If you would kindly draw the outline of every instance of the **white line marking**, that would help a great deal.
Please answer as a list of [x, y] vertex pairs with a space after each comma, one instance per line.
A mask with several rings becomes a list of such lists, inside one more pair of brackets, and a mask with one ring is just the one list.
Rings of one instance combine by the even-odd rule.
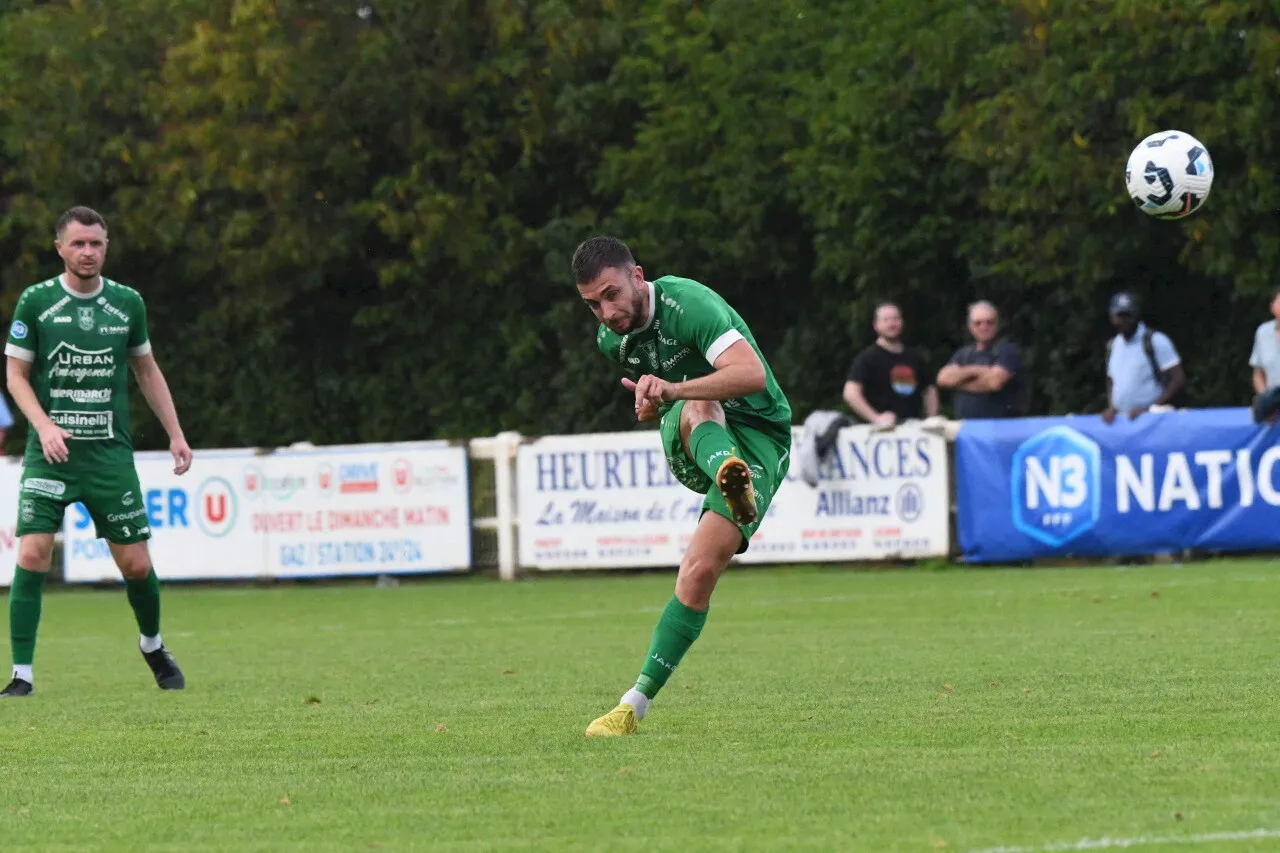
[[1068, 853], [1072, 851], [1104, 850], [1166, 844], [1192, 845], [1223, 841], [1240, 841], [1269, 838], [1280, 838], [1280, 830], [1266, 829], [1257, 829], [1248, 831], [1221, 832], [1181, 836], [1121, 838], [1084, 839], [1074, 842], [1057, 843], [1040, 846], [1003, 846], [971, 851], [971, 853]]

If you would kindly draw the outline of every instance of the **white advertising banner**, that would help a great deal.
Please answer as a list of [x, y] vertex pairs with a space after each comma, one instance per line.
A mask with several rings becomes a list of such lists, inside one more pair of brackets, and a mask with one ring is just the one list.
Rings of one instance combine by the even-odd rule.
[[[469, 569], [471, 536], [466, 450], [441, 443], [410, 443], [280, 450], [263, 456], [251, 450], [198, 451], [191, 471], [181, 477], [174, 475], [169, 454], [141, 453], [136, 458], [142, 490], [137, 513], [152, 532], [150, 547], [158, 575], [167, 580], [304, 577], [456, 571]], [[119, 579], [105, 541], [95, 538], [94, 524], [83, 506], [69, 508], [64, 529], [65, 577], [70, 583]]]
[[[519, 448], [517, 471], [520, 565], [540, 569], [589, 569], [678, 565], [696, 526], [704, 499], [681, 485], [667, 470], [657, 431], [545, 437]], [[857, 425], [839, 433], [837, 452], [823, 470], [817, 489], [800, 480], [794, 463], [747, 552], [736, 559], [748, 563], [874, 560], [945, 556], [949, 551], [949, 489], [946, 439], [908, 425], [884, 432]]]
[[21, 458], [0, 458], [0, 586], [7, 587], [12, 583], [17, 556], [16, 525], [18, 519], [19, 505], [18, 489], [21, 477], [22, 467]]

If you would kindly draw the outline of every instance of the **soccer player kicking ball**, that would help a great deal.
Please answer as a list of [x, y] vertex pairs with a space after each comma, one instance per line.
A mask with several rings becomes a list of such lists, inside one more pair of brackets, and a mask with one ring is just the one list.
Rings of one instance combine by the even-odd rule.
[[660, 434], [670, 471], [684, 486], [706, 495], [700, 520], [680, 564], [674, 595], [663, 611], [635, 686], [621, 697], [618, 707], [588, 725], [588, 737], [631, 734], [704, 626], [713, 589], [733, 556], [744, 551], [788, 469], [791, 438], [791, 409], [744, 320], [719, 295], [696, 281], [667, 275], [649, 283], [626, 245], [611, 237], [594, 237], [578, 246], [571, 265], [580, 296], [601, 323], [596, 337], [599, 348], [631, 375], [621, 383], [634, 394], [636, 416], [643, 421], [660, 418]]
[[126, 593], [140, 630], [140, 650], [161, 689], [183, 689], [185, 678], [160, 637], [160, 589], [146, 543], [151, 534], [134, 461], [130, 434], [126, 358], [146, 399], [167, 431], [178, 474], [187, 472], [193, 455], [182, 432], [168, 386], [151, 352], [144, 301], [135, 290], [100, 277], [108, 246], [106, 220], [89, 208], [75, 207], [57, 221], [55, 247], [66, 265], [63, 275], [27, 288], [18, 301], [5, 350], [8, 390], [30, 424], [19, 498], [18, 563], [9, 596], [10, 636], [14, 667], [12, 679], [0, 697], [24, 697], [33, 693], [32, 667], [44, 585], [54, 540], [68, 505], [81, 501], [93, 519], [98, 537], [105, 538], [125, 581]]

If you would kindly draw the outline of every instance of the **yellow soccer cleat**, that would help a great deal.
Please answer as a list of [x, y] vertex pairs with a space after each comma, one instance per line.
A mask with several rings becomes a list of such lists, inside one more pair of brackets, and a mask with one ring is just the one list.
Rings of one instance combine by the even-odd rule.
[[593, 721], [587, 728], [585, 733], [587, 737], [596, 737], [617, 736], [633, 734], [637, 731], [637, 720], [633, 706], [623, 702], [611, 711]]
[[753, 524], [758, 516], [755, 493], [749, 468], [746, 462], [732, 455], [720, 465], [716, 477], [716, 484], [733, 516], [734, 523], [741, 525]]

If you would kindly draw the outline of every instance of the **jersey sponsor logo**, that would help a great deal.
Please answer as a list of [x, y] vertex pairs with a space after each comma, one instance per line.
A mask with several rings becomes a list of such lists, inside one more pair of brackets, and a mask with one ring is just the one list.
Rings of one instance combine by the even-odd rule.
[[50, 368], [48, 376], [52, 379], [71, 379], [80, 383], [86, 379], [108, 379], [114, 377], [116, 368], [114, 356], [109, 348], [98, 350], [84, 350], [62, 340], [49, 355]]
[[57, 313], [71, 301], [71, 297], [65, 294], [62, 298], [49, 307], [38, 316], [38, 321], [42, 322]]
[[84, 331], [90, 331], [94, 328], [95, 322], [95, 314], [93, 306], [79, 306], [77, 309], [78, 327]]
[[113, 393], [112, 388], [99, 389], [55, 388], [50, 390], [50, 396], [55, 399], [68, 399], [77, 404], [108, 404], [112, 401]]
[[28, 333], [28, 328], [24, 322], [20, 321], [14, 321], [11, 325], [10, 336], [17, 340], [25, 339]]
[[676, 364], [691, 354], [692, 350], [686, 347], [670, 357], [662, 361], [662, 368], [664, 371], [669, 370]]
[[54, 423], [71, 433], [74, 440], [102, 440], [114, 438], [113, 421], [113, 412], [95, 411], [54, 410], [49, 413]]
[[109, 325], [107, 326], [100, 326], [98, 330], [100, 334], [105, 335], [126, 334], [130, 331], [128, 326]]
[[134, 503], [135, 499], [133, 492], [131, 490], [124, 493], [121, 498], [121, 504], [124, 506], [130, 506]]
[[28, 478], [22, 482], [22, 491], [46, 495], [54, 497], [62, 497], [66, 491], [66, 484], [61, 481], [43, 478]]
[[53, 317], [52, 322], [56, 324], [69, 324], [72, 322], [72, 318], [67, 315], [60, 315]]
[[118, 318], [126, 324], [130, 322], [130, 317], [125, 312], [108, 302], [105, 297], [99, 297], [97, 303], [105, 313]]
[[107, 522], [114, 523], [126, 521], [144, 516], [146, 516], [148, 511], [145, 507], [141, 507], [126, 512], [107, 514]]

